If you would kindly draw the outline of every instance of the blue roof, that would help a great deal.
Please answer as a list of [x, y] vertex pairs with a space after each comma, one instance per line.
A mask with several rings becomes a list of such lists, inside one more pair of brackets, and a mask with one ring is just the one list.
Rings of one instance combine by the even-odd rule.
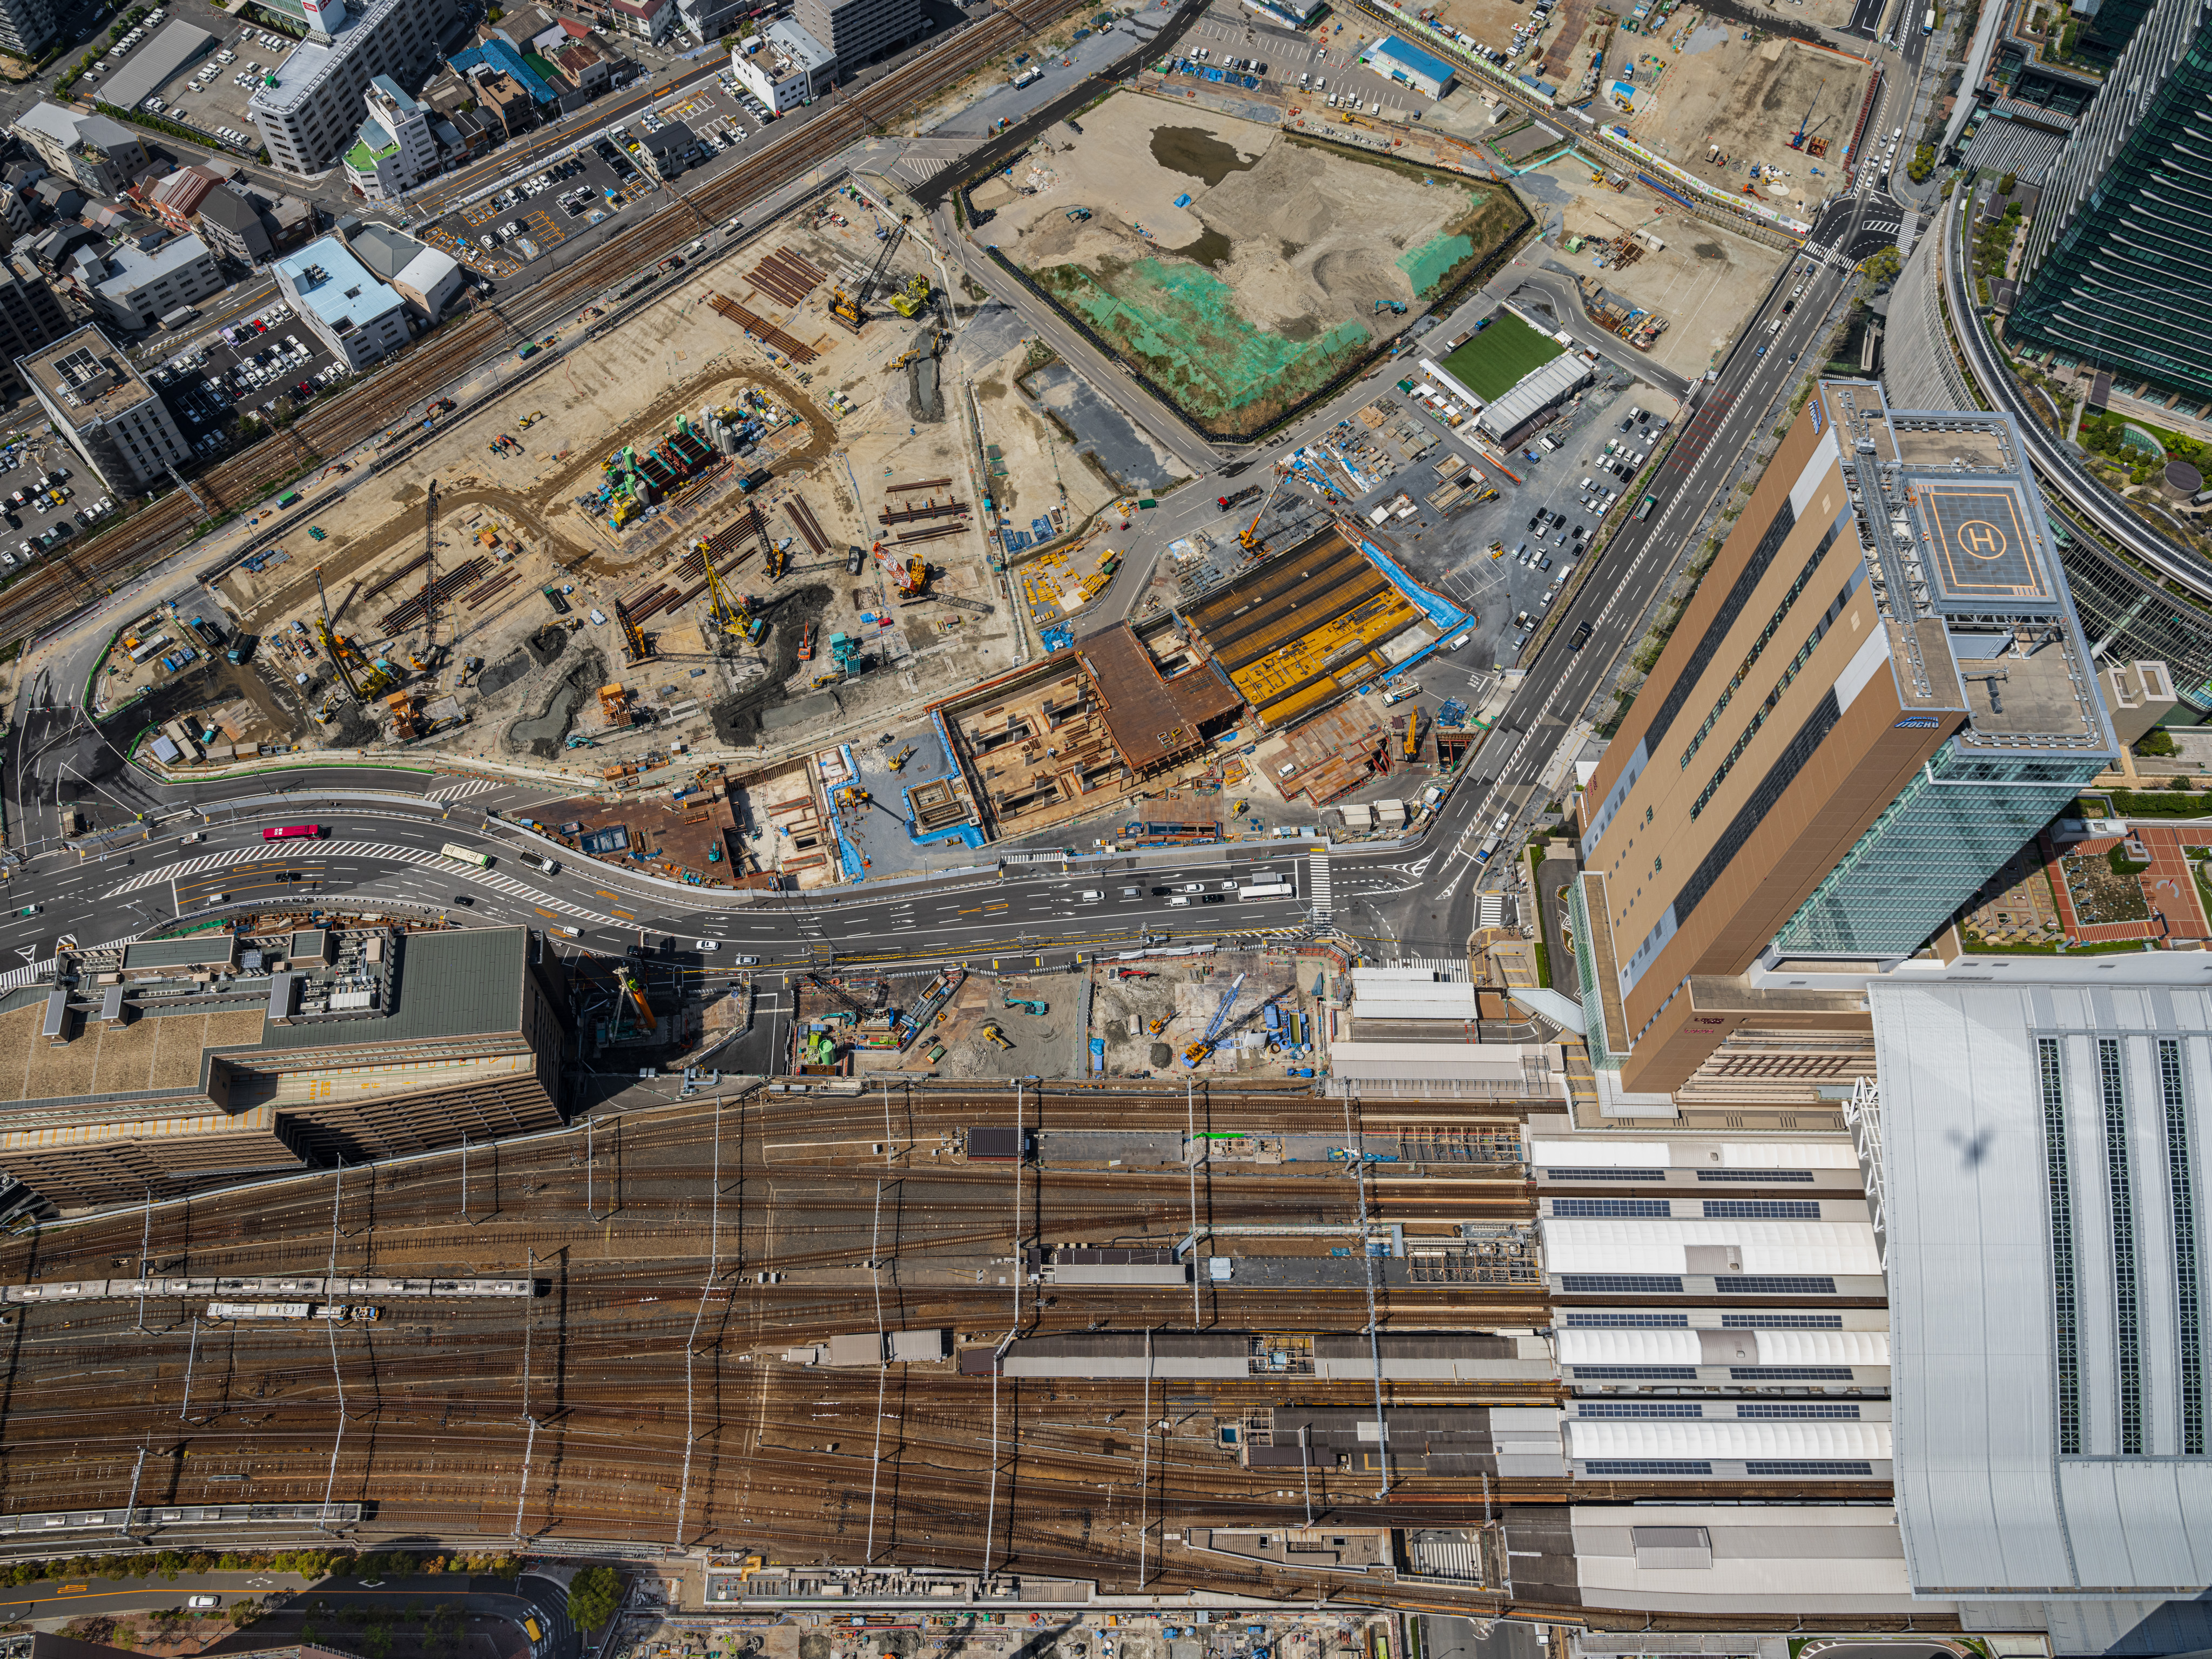
[[557, 101], [555, 94], [538, 74], [528, 66], [514, 46], [504, 40], [495, 38], [459, 53], [448, 60], [450, 67], [462, 75], [477, 65], [487, 65], [508, 76], [526, 90], [536, 102], [548, 104]]
[[1370, 49], [1370, 54], [1381, 54], [1442, 84], [1455, 78], [1456, 71], [1454, 66], [1394, 36], [1385, 36]]
[[[403, 307], [403, 300], [374, 276], [352, 253], [343, 239], [334, 234], [324, 236], [276, 262], [277, 274], [290, 280], [302, 301], [326, 324], [359, 325]], [[324, 273], [320, 281], [311, 281], [307, 273], [315, 267]]]

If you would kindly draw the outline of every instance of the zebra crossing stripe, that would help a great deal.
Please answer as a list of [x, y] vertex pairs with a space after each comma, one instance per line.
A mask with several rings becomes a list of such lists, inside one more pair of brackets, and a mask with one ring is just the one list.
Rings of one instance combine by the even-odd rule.
[[[370, 842], [313, 842], [300, 838], [228, 849], [136, 877], [111, 890], [104, 897], [115, 898], [152, 885], [246, 863], [283, 859], [360, 857], [401, 861], [422, 866], [452, 867], [441, 854], [432, 850]], [[552, 907], [563, 914], [611, 927], [623, 926], [623, 921], [540, 891], [511, 877], [483, 872], [454, 872], [475, 884]]]
[[444, 803], [449, 803], [504, 787], [497, 781], [481, 778], [463, 778], [448, 784], [441, 784], [426, 792], [426, 799]]
[[1326, 920], [1333, 916], [1333, 902], [1330, 883], [1328, 855], [1325, 851], [1316, 848], [1310, 854], [1309, 897], [1311, 913], [1316, 920]]

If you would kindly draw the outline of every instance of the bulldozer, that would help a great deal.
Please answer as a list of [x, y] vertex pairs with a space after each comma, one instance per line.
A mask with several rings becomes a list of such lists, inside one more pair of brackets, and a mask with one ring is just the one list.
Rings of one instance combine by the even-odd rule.
[[890, 763], [890, 770], [894, 773], [901, 772], [916, 752], [915, 745], [909, 744], [903, 747]]
[[987, 1039], [1003, 1049], [1011, 1050], [1015, 1047], [994, 1022], [986, 1022], [981, 1028], [981, 1035]]
[[1163, 1033], [1168, 1022], [1165, 1018], [1155, 1018], [1148, 1022], [1146, 1026], [1147, 1035], [1155, 1037]]
[[857, 334], [866, 320], [857, 301], [848, 295], [842, 287], [834, 287], [828, 307], [828, 313], [831, 319]]

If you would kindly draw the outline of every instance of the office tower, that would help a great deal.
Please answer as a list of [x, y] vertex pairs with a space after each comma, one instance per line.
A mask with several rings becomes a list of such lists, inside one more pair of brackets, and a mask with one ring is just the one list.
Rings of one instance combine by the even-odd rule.
[[1736, 1034], [1864, 1032], [1863, 996], [1788, 985], [1791, 961], [1816, 974], [1852, 963], [1871, 972], [1909, 956], [2118, 752], [2033, 483], [2008, 416], [1891, 411], [1872, 383], [1824, 381], [1788, 431], [1580, 801], [1583, 872], [1569, 890], [1593, 1061], [1621, 1095], [1663, 1093], [1679, 1087]]
[[2212, 333], [2204, 320], [2212, 306], [2212, 270], [2203, 252], [2212, 234], [2212, 198], [2198, 131], [2212, 122], [2212, 23], [2199, 0], [2159, 0], [2139, 27], [2051, 171], [2021, 261], [2022, 286], [2008, 327], [2020, 343], [2108, 368], [2124, 388], [2139, 382], [2197, 404], [2212, 399]]

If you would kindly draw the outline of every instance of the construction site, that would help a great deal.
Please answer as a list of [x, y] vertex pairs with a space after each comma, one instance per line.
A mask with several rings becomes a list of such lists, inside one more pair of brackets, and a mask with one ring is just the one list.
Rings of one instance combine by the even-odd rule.
[[1660, 210], [1646, 191], [1617, 187], [1613, 177], [1592, 172], [1571, 154], [1531, 171], [1551, 179], [1565, 202], [1552, 241], [1581, 289], [1585, 315], [1626, 339], [1662, 367], [1692, 379], [1719, 360], [1788, 256], [1702, 219]]
[[793, 975], [789, 1070], [799, 1077], [856, 1077], [925, 1074], [955, 1079], [1207, 1074], [1282, 1079], [1324, 1064], [1328, 1023], [1326, 978], [1285, 947], [1102, 960], [1065, 971], [1024, 972], [1013, 963], [893, 980], [860, 970], [821, 971]]
[[1510, 191], [1311, 142], [1269, 125], [1126, 91], [1085, 114], [1080, 133], [1061, 123], [1007, 170], [970, 192], [977, 213], [992, 212], [997, 243], [1054, 301], [1135, 363], [1197, 422], [1222, 433], [1256, 430], [1361, 357], [1378, 337], [1496, 249], [1525, 222]]
[[1803, 219], [1823, 199], [1848, 183], [1842, 151], [1852, 136], [1875, 70], [1871, 64], [1837, 51], [1778, 35], [1756, 38], [1738, 25], [1679, 15], [1649, 68], [1616, 77], [1618, 52], [1608, 58], [1606, 86], [1634, 89], [1611, 95], [1613, 113], [1633, 140], [1723, 191], [1748, 195]]
[[312, 482], [324, 489], [308, 519], [210, 583], [205, 629], [185, 616], [153, 616], [109, 653], [95, 690], [106, 706], [176, 719], [191, 739], [172, 764], [212, 765], [273, 748], [418, 748], [438, 758], [551, 761], [574, 774], [580, 788], [613, 791], [704, 742], [763, 753], [872, 726], [929, 687], [967, 684], [1011, 661], [1016, 621], [988, 562], [1000, 525], [985, 506], [1008, 447], [1020, 477], [997, 483], [1000, 505], [1060, 495], [1044, 447], [1007, 447], [982, 457], [947, 414], [940, 374], [965, 378], [956, 325], [928, 250], [857, 191], [842, 190], [809, 202], [744, 247], [696, 269], [662, 302], [574, 349], [556, 372], [487, 406], [433, 405], [404, 467], [347, 479], [343, 463]]

